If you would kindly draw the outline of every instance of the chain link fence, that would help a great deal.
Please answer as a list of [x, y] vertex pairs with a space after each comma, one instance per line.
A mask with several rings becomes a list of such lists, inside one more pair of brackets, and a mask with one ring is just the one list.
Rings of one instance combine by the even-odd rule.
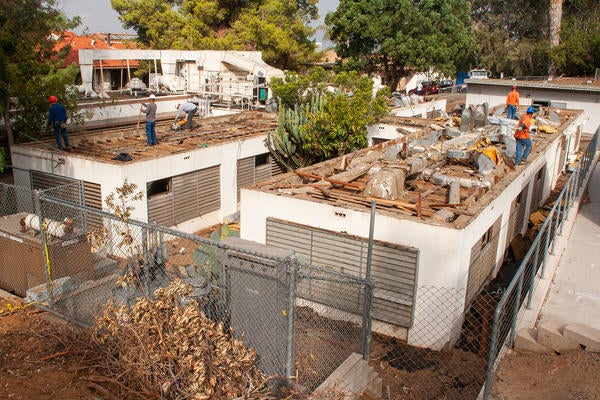
[[585, 187], [588, 178], [592, 172], [597, 159], [597, 153], [600, 141], [600, 127], [588, 145], [559, 195], [511, 281], [494, 310], [492, 330], [490, 341], [485, 384], [483, 394], [484, 400], [488, 399], [491, 392], [495, 368], [505, 346], [512, 347], [515, 341], [517, 322], [521, 312], [526, 308], [530, 307], [534, 291], [541, 278], [545, 278], [546, 256], [554, 250], [558, 234], [562, 235], [565, 223], [577, 198]]
[[[320, 269], [297, 260], [293, 253], [238, 239], [236, 232], [225, 225], [209, 239], [154, 225], [139, 222], [74, 203], [73, 199], [83, 199], [78, 184], [37, 191], [6, 185], [0, 187], [2, 221], [0, 225], [0, 250], [3, 255], [3, 267], [0, 271], [0, 287], [49, 309], [80, 325], [91, 326], [108, 303], [132, 305], [142, 296], [151, 297], [156, 289], [165, 287], [175, 279], [182, 280], [193, 288], [192, 296], [206, 316], [223, 324], [226, 330], [258, 352], [261, 371], [270, 376], [292, 377], [306, 391], [314, 390], [353, 353], [367, 354], [370, 331], [368, 327], [372, 293], [372, 282]], [[6, 254], [14, 254], [12, 258], [4, 260]]]

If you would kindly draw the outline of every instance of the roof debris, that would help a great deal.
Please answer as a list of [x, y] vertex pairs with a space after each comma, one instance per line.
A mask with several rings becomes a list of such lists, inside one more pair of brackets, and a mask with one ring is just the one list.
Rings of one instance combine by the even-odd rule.
[[[497, 187], [501, 190], [507, 185], [498, 185], [507, 177], [513, 180], [515, 141], [512, 134], [516, 125], [516, 121], [489, 114], [488, 105], [465, 108], [461, 116], [444, 116], [433, 119], [387, 116], [378, 123], [395, 125], [399, 138], [286, 174], [274, 179], [255, 185], [254, 189], [275, 192], [286, 195], [361, 210], [371, 206], [371, 201], [375, 199], [378, 210], [399, 215], [417, 217], [439, 223], [449, 223], [460, 226], [461, 215], [464, 223], [481, 210], [484, 195]], [[560, 114], [545, 108], [538, 117], [538, 125], [534, 126], [532, 137], [534, 144], [532, 156], [536, 157], [561, 130], [561, 126], [573, 116], [568, 110], [562, 110]], [[420, 128], [414, 133], [414, 127]]]

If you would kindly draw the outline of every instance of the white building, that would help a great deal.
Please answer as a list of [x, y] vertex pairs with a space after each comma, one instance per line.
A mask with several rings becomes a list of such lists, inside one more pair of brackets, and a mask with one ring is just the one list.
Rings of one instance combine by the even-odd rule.
[[[73, 150], [69, 152], [57, 151], [53, 139], [11, 146], [15, 185], [43, 189], [73, 182], [82, 182], [85, 188], [85, 204], [102, 210], [106, 196], [122, 185], [125, 180], [138, 186], [144, 198], [132, 205], [135, 209], [131, 218], [141, 221], [160, 224], [191, 232], [237, 218], [238, 204], [238, 188], [253, 184], [280, 172], [279, 166], [272, 161], [264, 142], [267, 133], [277, 126], [277, 115], [247, 111], [232, 115], [201, 119], [198, 129], [172, 132], [170, 122], [157, 123], [158, 146], [146, 146], [145, 127], [130, 126], [104, 130], [100, 132], [71, 135], [70, 140]], [[120, 161], [115, 157], [122, 153], [129, 155], [132, 161]]]
[[539, 105], [545, 107], [551, 107], [559, 109], [583, 110], [585, 122], [582, 126], [583, 133], [594, 133], [600, 124], [600, 81], [594, 82], [576, 78], [558, 78], [551, 81], [529, 81], [498, 79], [467, 79], [468, 91], [466, 99], [466, 105], [487, 103], [492, 107], [506, 105], [506, 97], [513, 85], [517, 85], [520, 96], [520, 108], [517, 114], [523, 114], [528, 105]]
[[[364, 277], [366, 273], [371, 224], [373, 220], [371, 275], [375, 282], [373, 313], [373, 330], [400, 338], [413, 345], [438, 349], [454, 344], [459, 335], [464, 314], [477, 294], [496, 274], [512, 239], [527, 228], [527, 216], [547, 198], [566, 162], [565, 137], [577, 134], [585, 120], [581, 111], [562, 110], [557, 133], [536, 135], [529, 164], [512, 167], [502, 162], [489, 164], [484, 152], [469, 150], [483, 136], [498, 135], [502, 127], [486, 125], [452, 140], [438, 141], [439, 132], [428, 128], [411, 136], [381, 143], [363, 150], [274, 178], [241, 191], [241, 238], [295, 251], [310, 263], [337, 271]], [[510, 144], [497, 143], [494, 147], [502, 153]], [[371, 219], [373, 200], [376, 206], [375, 219]]]

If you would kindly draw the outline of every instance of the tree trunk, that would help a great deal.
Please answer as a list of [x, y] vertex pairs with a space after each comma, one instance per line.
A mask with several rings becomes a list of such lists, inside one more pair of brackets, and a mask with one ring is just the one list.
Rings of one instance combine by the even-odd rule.
[[[551, 50], [559, 45], [560, 41], [560, 34], [562, 15], [562, 8], [563, 0], [550, 0], [550, 46]], [[552, 57], [549, 58], [548, 75], [552, 78], [556, 72], [556, 67], [554, 61]]]

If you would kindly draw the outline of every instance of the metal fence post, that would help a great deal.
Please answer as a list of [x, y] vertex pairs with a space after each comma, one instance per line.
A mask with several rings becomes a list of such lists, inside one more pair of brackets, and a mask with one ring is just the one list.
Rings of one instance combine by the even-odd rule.
[[496, 348], [498, 340], [498, 333], [500, 321], [500, 311], [504, 305], [501, 300], [495, 309], [489, 350], [489, 354], [487, 366], [486, 371], [486, 376], [484, 386], [483, 400], [487, 400], [489, 395], [491, 391], [493, 381], [494, 373], [494, 367], [496, 356]]
[[293, 255], [287, 258], [288, 264], [289, 281], [288, 308], [287, 312], [288, 322], [288, 341], [286, 363], [286, 376], [289, 381], [294, 375], [293, 369], [294, 367], [294, 351], [295, 329], [295, 305], [296, 285], [297, 263], [297, 258]]
[[545, 238], [543, 255], [542, 259], [541, 274], [541, 278], [543, 279], [545, 278], [545, 274], [546, 262], [548, 253], [550, 236], [551, 224], [549, 224], [546, 228], [545, 232], [544, 232], [546, 236]]
[[540, 246], [539, 241], [536, 246], [533, 264], [533, 269], [531, 275], [531, 279], [529, 285], [529, 290], [528, 294], [527, 305], [526, 304], [527, 309], [531, 309], [531, 303], [533, 295], [534, 289], [535, 279], [537, 275], [539, 258], [539, 250]]
[[38, 217], [40, 232], [40, 237], [43, 256], [43, 262], [46, 280], [46, 286], [48, 306], [52, 309], [54, 304], [53, 299], [51, 275], [51, 269], [50, 256], [48, 248], [48, 243], [43, 213], [41, 205], [40, 192], [39, 190], [33, 190], [32, 192], [34, 200], [34, 209]]
[[523, 274], [520, 274], [519, 279], [517, 285], [516, 293], [514, 301], [513, 315], [511, 324], [510, 335], [509, 341], [510, 347], [513, 347], [515, 339], [516, 333], [516, 327], [518, 318], [518, 314], [520, 309], [521, 299], [523, 284]]
[[364, 302], [361, 338], [361, 350], [363, 357], [363, 359], [368, 361], [370, 354], [371, 337], [372, 319], [372, 302], [374, 285], [372, 281], [366, 281], [364, 288]]

